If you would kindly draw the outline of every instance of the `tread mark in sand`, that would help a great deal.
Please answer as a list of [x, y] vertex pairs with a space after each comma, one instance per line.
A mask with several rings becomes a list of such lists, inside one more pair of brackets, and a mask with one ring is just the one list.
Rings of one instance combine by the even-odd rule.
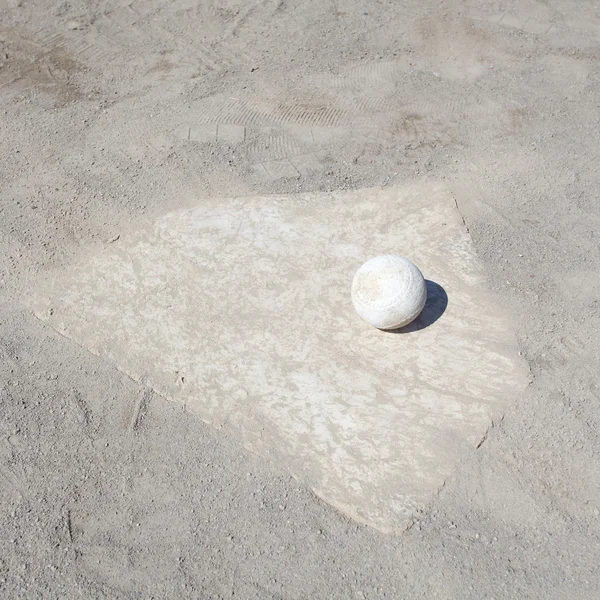
[[168, 8], [168, 4], [162, 3], [160, 8], [142, 15], [134, 9], [132, 3], [126, 7], [104, 10], [102, 16], [97, 19], [94, 24], [102, 34], [105, 29], [105, 35], [127, 47], [137, 47], [146, 42], [157, 41], [158, 37], [160, 42], [169, 45], [174, 45], [174, 50], [181, 53], [183, 61], [189, 63], [200, 63], [209, 70], [218, 71], [233, 67], [238, 61], [237, 57], [231, 54], [223, 48], [213, 48], [208, 44], [201, 44], [197, 39], [187, 38], [173, 33], [152, 18], [161, 8]]
[[547, 8], [530, 10], [524, 9], [521, 14], [516, 14], [505, 11], [492, 15], [488, 15], [474, 11], [470, 11], [470, 18], [476, 21], [485, 21], [502, 26], [520, 30], [529, 33], [539, 35], [548, 35], [554, 27], [554, 23], [559, 15], [554, 11]]
[[217, 124], [202, 124], [189, 126], [181, 128], [178, 133], [177, 138], [181, 140], [198, 142], [203, 143], [222, 142], [232, 144], [236, 144], [243, 143], [246, 138], [246, 128], [240, 125], [225, 123]]
[[263, 132], [259, 130], [259, 138], [247, 145], [246, 150], [250, 159], [257, 162], [273, 160], [286, 159], [308, 153], [306, 145], [297, 140], [295, 136], [289, 134], [286, 130], [265, 128]]
[[[169, 32], [153, 24], [151, 33], [146, 33], [130, 15], [125, 28], [114, 18], [112, 12], [105, 12], [91, 24], [89, 32], [77, 32], [59, 31], [55, 28], [50, 26], [39, 29], [34, 32], [34, 36], [39, 45], [44, 49], [63, 48], [79, 60], [93, 64], [103, 61], [112, 61], [118, 56], [122, 56], [124, 48], [130, 52], [132, 48], [140, 47], [145, 41], [149, 41], [159, 33], [163, 39], [179, 40]], [[199, 46], [198, 42], [190, 40], [190, 44], [177, 43], [175, 50], [184, 53], [186, 61], [199, 62], [208, 70], [218, 71], [231, 67], [235, 61], [226, 56], [226, 52], [222, 53], [205, 45]]]
[[[406, 71], [399, 61], [381, 61], [358, 66], [348, 71], [347, 76], [334, 78], [334, 86], [341, 90], [352, 90], [358, 97], [345, 100], [358, 113], [371, 114], [378, 111], [384, 118], [386, 112], [391, 119], [393, 114], [402, 113], [406, 114], [403, 126], [385, 126], [372, 129], [376, 131], [384, 131], [387, 138], [396, 136], [422, 138], [447, 139], [448, 125], [460, 120], [461, 127], [476, 129], [470, 122], [484, 118], [495, 117], [504, 112], [500, 106], [486, 97], [479, 101], [470, 97], [457, 99], [443, 96], [430, 99], [416, 88], [413, 95], [421, 97], [418, 104], [407, 102], [396, 94], [400, 75]], [[409, 125], [410, 115], [417, 116], [419, 123], [413, 117], [413, 124]]]
[[380, 98], [393, 95], [396, 91], [396, 75], [402, 71], [401, 65], [397, 62], [391, 61], [379, 61], [377, 62], [372, 62], [352, 68], [346, 73], [334, 80], [334, 86], [340, 89], [348, 89], [360, 90], [362, 94], [371, 98]]
[[300, 173], [289, 159], [285, 159], [283, 160], [271, 161], [263, 163], [262, 164], [270, 179], [273, 180], [286, 177], [291, 178], [296, 178], [300, 177]]
[[266, 181], [271, 181], [285, 177], [297, 178], [301, 176], [306, 177], [313, 173], [323, 170], [323, 164], [324, 156], [319, 156], [319, 153], [312, 152], [290, 158], [253, 163], [251, 168], [257, 178]]
[[[196, 40], [189, 40], [188, 44], [180, 42], [180, 37], [176, 36], [163, 27], [152, 23], [152, 32], [162, 34], [162, 41], [166, 43], [175, 43], [175, 50], [181, 53], [186, 62], [198, 61], [205, 66], [209, 70], [218, 72], [232, 67], [238, 62], [237, 57], [231, 55], [224, 49], [211, 48], [208, 44], [201, 44]], [[140, 29], [140, 36], [144, 35]], [[151, 38], [151, 35], [147, 35], [146, 38]]]
[[115, 49], [116, 42], [110, 39], [92, 32], [80, 35], [72, 34], [67, 34], [67, 32], [59, 32], [50, 27], [45, 27], [34, 32], [34, 37], [39, 46], [49, 52], [56, 48], [60, 48], [66, 51], [80, 61], [85, 62], [93, 62], [108, 61], [118, 53], [119, 49]]
[[200, 124], [234, 124], [246, 126], [300, 125], [309, 126], [334, 127], [352, 124], [352, 116], [351, 111], [340, 108], [323, 105], [294, 104], [244, 101], [233, 99], [218, 104], [211, 107], [207, 106], [196, 121]]
[[233, 37], [239, 34], [242, 29], [250, 28], [253, 20], [259, 21], [261, 25], [264, 25], [268, 19], [272, 17], [281, 5], [282, 0], [256, 0], [238, 13], [224, 33], [222, 34], [221, 39], [225, 40]]
[[323, 162], [326, 156], [324, 153], [313, 152], [305, 154], [298, 155], [291, 158], [290, 161], [292, 164], [301, 175], [306, 177], [313, 173], [323, 170]]
[[223, 142], [233, 144], [243, 143], [245, 141], [246, 129], [242, 125], [222, 124], [218, 124], [216, 127], [216, 140], [219, 142]]
[[[247, 146], [246, 150], [253, 172], [259, 179], [269, 181], [283, 177], [292, 177], [305, 176], [323, 169], [322, 160], [318, 153], [310, 150], [316, 144], [311, 128], [303, 127], [282, 128], [278, 127], [265, 127], [253, 130], [259, 137]], [[245, 142], [246, 136], [246, 129], [243, 125], [221, 124], [202, 124], [182, 128], [179, 132], [178, 138], [185, 141], [191, 141], [203, 143], [222, 142], [233, 144], [241, 144]]]
[[116, 43], [124, 47], [129, 48], [136, 47], [143, 43], [146, 37], [140, 30], [137, 24], [137, 20], [127, 19], [125, 23], [120, 21], [125, 17], [122, 13], [106, 12], [96, 19], [92, 25], [95, 35], [104, 35], [109, 37]]

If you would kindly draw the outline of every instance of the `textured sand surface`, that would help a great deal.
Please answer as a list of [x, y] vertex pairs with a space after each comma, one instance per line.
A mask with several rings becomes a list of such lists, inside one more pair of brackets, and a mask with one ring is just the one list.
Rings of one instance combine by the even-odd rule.
[[[406, 0], [399, 2], [243, 0], [54, 1], [0, 0], [0, 529], [0, 596], [8, 598], [490, 598], [588, 599], [600, 597], [600, 399], [598, 383], [600, 176], [600, 14], [597, 2], [564, 0], [507, 2]], [[452, 194], [488, 289], [509, 319], [532, 381], [523, 392], [502, 398], [503, 412], [480, 442], [457, 447], [453, 467], [436, 494], [414, 509], [407, 531], [392, 536], [353, 521], [314, 495], [305, 479], [294, 480], [278, 458], [249, 453], [234, 426], [216, 429], [154, 391], [150, 380], [134, 381], [115, 364], [60, 334], [33, 314], [30, 301], [79, 265], [93, 265], [93, 257], [127, 251], [136, 232], [149, 230], [166, 216], [246, 197], [286, 196], [442, 185]]]
[[[415, 512], [423, 510], [452, 473], [465, 445], [477, 446], [511, 399], [518, 398], [528, 382], [525, 362], [520, 358], [511, 322], [486, 292], [481, 270], [452, 196], [441, 185], [410, 188], [230, 199], [164, 215], [150, 229], [136, 232], [116, 247], [89, 258], [63, 274], [55, 274], [47, 290], [40, 291], [33, 303], [35, 314], [74, 341], [212, 425], [234, 431], [249, 450], [274, 459], [324, 499], [357, 520], [387, 532], [400, 532], [411, 525]], [[379, 331], [356, 317], [348, 293], [353, 269], [375, 252], [396, 250], [416, 256], [429, 278], [429, 305], [417, 322], [394, 333]]]

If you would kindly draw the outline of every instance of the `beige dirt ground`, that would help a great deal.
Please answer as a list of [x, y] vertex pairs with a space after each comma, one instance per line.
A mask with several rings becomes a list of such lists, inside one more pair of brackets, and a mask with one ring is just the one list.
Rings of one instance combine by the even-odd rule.
[[[227, 0], [56, 2], [0, 0], [0, 587], [5, 598], [435, 598], [588, 600], [600, 597], [600, 406], [598, 350], [600, 135], [600, 7], [593, 1], [446, 2]], [[478, 449], [465, 449], [453, 475], [402, 536], [388, 536], [348, 520], [273, 463], [247, 453], [234, 433], [214, 430], [40, 322], [26, 306], [41, 282], [170, 211], [197, 206], [199, 199], [415, 185], [441, 181], [454, 193], [491, 287], [509, 310], [533, 379], [524, 395], [513, 398]]]

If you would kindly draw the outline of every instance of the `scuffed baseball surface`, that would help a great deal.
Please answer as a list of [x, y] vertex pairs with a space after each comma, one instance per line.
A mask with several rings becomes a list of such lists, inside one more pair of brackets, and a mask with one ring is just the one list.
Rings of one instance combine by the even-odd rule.
[[[54, 277], [35, 301], [35, 313], [69, 338], [117, 365], [120, 369], [214, 425], [234, 429], [247, 448], [269, 458], [309, 485], [325, 500], [356, 519], [385, 531], [403, 531], [416, 511], [423, 508], [451, 474], [462, 446], [479, 444], [493, 417], [501, 415], [507, 402], [514, 401], [526, 383], [526, 369], [518, 354], [508, 319], [487, 295], [480, 267], [452, 197], [443, 186], [425, 185], [408, 188], [198, 201], [198, 208], [166, 214], [151, 227], [120, 239], [79, 266]], [[428, 280], [430, 300], [406, 333], [383, 335], [357, 318], [347, 291], [357, 266], [376, 254], [396, 252], [399, 247], [406, 256], [416, 257]]]
[[352, 301], [356, 311], [366, 322], [380, 329], [396, 329], [411, 323], [422, 311], [426, 303], [427, 293], [425, 279], [416, 265], [406, 258], [396, 255], [384, 255], [372, 258], [360, 267], [353, 278], [351, 290]]

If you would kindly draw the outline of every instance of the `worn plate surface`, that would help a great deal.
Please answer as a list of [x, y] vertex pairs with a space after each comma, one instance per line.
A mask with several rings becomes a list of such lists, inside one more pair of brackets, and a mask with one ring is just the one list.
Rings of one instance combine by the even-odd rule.
[[[236, 429], [247, 447], [282, 464], [316, 491], [321, 497], [353, 517], [385, 531], [402, 531], [417, 509], [423, 508], [451, 473], [460, 453], [480, 442], [491, 422], [522, 391], [527, 379], [508, 322], [484, 290], [484, 280], [453, 197], [439, 184], [406, 188], [202, 201], [199, 208], [166, 214], [151, 228], [122, 238], [84, 263], [56, 278], [34, 302], [35, 313], [59, 331], [172, 400], [180, 402], [210, 424]], [[421, 318], [400, 333], [381, 332], [367, 325], [353, 312], [349, 287], [356, 269], [371, 256], [397, 252], [416, 262], [428, 280], [429, 299]]]

